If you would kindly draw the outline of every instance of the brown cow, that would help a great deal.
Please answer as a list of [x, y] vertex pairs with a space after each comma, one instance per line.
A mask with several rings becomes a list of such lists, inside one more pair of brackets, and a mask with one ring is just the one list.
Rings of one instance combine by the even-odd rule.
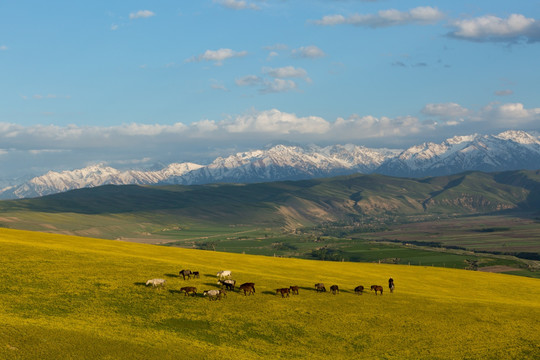
[[290, 286], [290, 289], [293, 295], [295, 294], [298, 295], [299, 293], [299, 287], [297, 286]]

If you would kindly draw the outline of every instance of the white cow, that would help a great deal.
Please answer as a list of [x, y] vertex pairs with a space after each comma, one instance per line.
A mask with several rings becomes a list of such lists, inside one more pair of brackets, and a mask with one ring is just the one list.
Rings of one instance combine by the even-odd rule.
[[225, 270], [218, 272], [217, 275], [220, 279], [229, 278], [231, 277], [231, 271], [229, 270]]
[[164, 279], [151, 279], [146, 282], [146, 286], [151, 285], [153, 286], [151, 287], [165, 286], [166, 280]]

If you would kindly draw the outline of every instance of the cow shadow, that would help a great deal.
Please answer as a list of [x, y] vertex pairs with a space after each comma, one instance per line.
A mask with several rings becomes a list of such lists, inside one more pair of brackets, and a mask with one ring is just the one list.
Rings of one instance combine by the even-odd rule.
[[168, 274], [164, 274], [166, 277], [177, 278], [181, 277], [180, 276], [176, 274], [166, 273]]
[[179, 290], [169, 290], [168, 289], [169, 293], [174, 294], [184, 294], [184, 292]]
[[211, 277], [216, 278], [216, 275], [214, 274], [203, 274], [203, 276], [207, 277]]
[[272, 295], [276, 295], [275, 291], [262, 291], [262, 294]]
[[134, 282], [133, 284], [137, 286], [146, 286], [146, 283], [144, 282]]

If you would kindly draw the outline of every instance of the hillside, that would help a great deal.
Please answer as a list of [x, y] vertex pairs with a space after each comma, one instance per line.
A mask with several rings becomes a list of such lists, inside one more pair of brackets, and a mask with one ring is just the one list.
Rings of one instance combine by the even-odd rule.
[[[133, 185], [119, 186], [112, 185], [76, 190], [44, 197], [0, 202], [0, 225], [7, 227], [35, 230], [49, 230], [53, 227], [60, 231], [72, 231], [76, 222], [81, 230], [102, 227], [104, 232], [94, 236], [111, 238], [104, 226], [116, 222], [152, 223], [167, 226], [180, 226], [187, 223], [233, 225], [241, 224], [292, 229], [326, 223], [351, 222], [356, 224], [413, 220], [500, 212], [509, 210], [534, 212], [540, 210], [540, 171], [515, 171], [498, 173], [470, 172], [449, 176], [418, 179], [359, 174], [341, 177], [310, 180], [247, 184], [224, 184], [181, 186], [137, 186]], [[123, 235], [133, 234], [137, 231], [133, 228]]]
[[[360, 357], [370, 359], [465, 359], [532, 359], [540, 357], [540, 334], [536, 331], [540, 316], [540, 280], [504, 275], [427, 267], [310, 261], [161, 247], [113, 241], [0, 229], [0, 250], [2, 254], [3, 279], [0, 286], [0, 358], [27, 359], [94, 358], [136, 359], [219, 358], [223, 359], [290, 358], [343, 358]], [[256, 282], [256, 293], [253, 297], [231, 292], [222, 301], [209, 301], [200, 295], [202, 290], [217, 288], [215, 273], [224, 269], [232, 270], [234, 278], [240, 282]], [[380, 297], [369, 291], [361, 295], [354, 295], [355, 285], [385, 284], [385, 293]], [[340, 285], [340, 295], [314, 292], [313, 285], [317, 282]], [[275, 295], [275, 288], [300, 285], [299, 295], [283, 298]], [[164, 290], [144, 287], [146, 279], [164, 277], [168, 281]], [[183, 268], [201, 271], [201, 278], [184, 281], [176, 275]], [[199, 294], [193, 298], [178, 292], [185, 285], [197, 286]], [[390, 275], [396, 280], [396, 292], [387, 293], [386, 284]]]

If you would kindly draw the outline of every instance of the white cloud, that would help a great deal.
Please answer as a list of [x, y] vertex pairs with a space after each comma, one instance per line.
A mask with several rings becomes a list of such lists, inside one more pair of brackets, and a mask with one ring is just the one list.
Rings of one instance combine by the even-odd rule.
[[292, 55], [297, 57], [308, 58], [320, 58], [326, 56], [326, 55], [323, 50], [322, 50], [316, 46], [312, 45], [311, 46], [301, 47], [297, 49], [293, 49], [292, 51]]
[[271, 79], [267, 79], [254, 75], [249, 75], [241, 78], [236, 79], [235, 82], [237, 86], [252, 86], [259, 87], [259, 92], [262, 94], [278, 93], [287, 92], [293, 90], [297, 88], [297, 84], [293, 80], [287, 79], [275, 78]]
[[394, 118], [385, 117], [363, 116], [354, 115], [346, 119], [342, 118], [338, 118], [333, 125], [334, 137], [342, 137], [348, 139], [353, 139], [381, 138], [395, 136], [406, 136], [419, 133], [424, 130], [426, 126], [422, 124], [418, 118], [410, 116], [406, 116]]
[[454, 103], [428, 104], [421, 110], [423, 114], [430, 116], [438, 117], [446, 125], [455, 125], [459, 123], [467, 124], [476, 123], [480, 123], [501, 128], [511, 128], [517, 126], [533, 126], [540, 121], [540, 108], [534, 108], [528, 109], [521, 103], [499, 103], [495, 102], [489, 104], [478, 110], [469, 109], [465, 108], [458, 104]]
[[436, 104], [428, 104], [422, 109], [422, 113], [429, 116], [435, 116], [443, 118], [453, 118], [466, 116], [470, 113], [469, 110], [463, 107], [456, 103], [438, 103]]
[[130, 13], [129, 18], [132, 19], [147, 18], [152, 17], [156, 15], [155, 13], [149, 10], [138, 10], [140, 11]]
[[307, 78], [307, 71], [301, 68], [296, 68], [292, 66], [285, 66], [287, 67], [273, 68], [263, 68], [263, 73], [265, 73], [272, 77], [277, 78]]
[[224, 122], [220, 125], [229, 133], [253, 133], [288, 134], [296, 133], [303, 134], [322, 134], [328, 131], [330, 127], [330, 123], [320, 117], [315, 116], [299, 117], [294, 114], [282, 112], [276, 109], [264, 111], [240, 116], [231, 121]]
[[211, 87], [212, 89], [217, 90], [225, 91], [229, 91], [225, 85], [220, 82], [216, 80], [212, 80]]
[[227, 8], [235, 10], [243, 10], [245, 9], [260, 10], [260, 7], [255, 4], [251, 3], [246, 2], [248, 1], [242, 0], [213, 0], [213, 2], [221, 5]]
[[480, 119], [484, 121], [488, 121], [499, 126], [510, 128], [518, 126], [537, 125], [540, 121], [540, 108], [536, 108], [526, 109], [522, 103], [507, 103], [503, 104], [497, 103], [491, 103], [482, 109], [479, 114]]
[[235, 80], [236, 85], [239, 86], [255, 86], [261, 84], [264, 80], [258, 76], [254, 75], [249, 75], [242, 77]]
[[118, 29], [119, 27], [120, 26], [116, 24], [112, 24], [110, 28], [113, 32], [114, 31]]
[[364, 26], [373, 28], [395, 26], [399, 25], [414, 24], [423, 25], [435, 23], [444, 18], [444, 14], [435, 7], [426, 6], [424, 7], [417, 7], [407, 11], [401, 11], [394, 9], [382, 10], [374, 14], [354, 14], [347, 17], [342, 15], [328, 15], [319, 20], [312, 21], [318, 25], [329, 26], [346, 24], [358, 26]]
[[536, 20], [532, 18], [528, 18], [520, 14], [511, 14], [508, 18], [504, 19], [496, 16], [490, 15], [469, 19], [456, 20], [452, 24], [454, 30], [449, 35], [455, 38], [473, 41], [477, 41], [481, 42], [488, 41], [494, 41], [513, 42], [523, 40], [530, 42], [540, 41], [540, 21]]
[[242, 57], [247, 55], [247, 51], [242, 51], [238, 52], [231, 49], [226, 48], [222, 48], [217, 50], [206, 50], [204, 53], [186, 60], [188, 62], [213, 61], [217, 66], [221, 66], [224, 60], [232, 58]]
[[9, 48], [7, 46], [3, 45], [0, 46], [0, 51], [5, 51]]
[[276, 93], [287, 92], [293, 90], [297, 88], [297, 84], [293, 80], [276, 78], [272, 80], [265, 80], [263, 84], [265, 85], [259, 91], [264, 94], [272, 93]]

